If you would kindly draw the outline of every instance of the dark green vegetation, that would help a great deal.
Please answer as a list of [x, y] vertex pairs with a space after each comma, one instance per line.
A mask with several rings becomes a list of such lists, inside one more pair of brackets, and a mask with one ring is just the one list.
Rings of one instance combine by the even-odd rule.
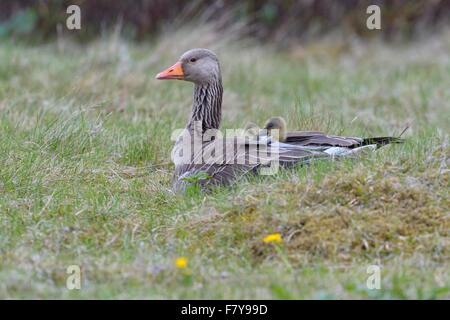
[[[432, 1], [426, 0], [377, 0], [347, 0], [343, 1], [319, 0], [272, 1], [268, 0], [196, 0], [192, 1], [178, 0], [133, 0], [133, 4], [120, 0], [2, 0], [0, 4], [0, 37], [7, 36], [35, 41], [52, 38], [62, 34], [73, 36], [79, 40], [93, 39], [119, 25], [127, 37], [142, 39], [151, 37], [163, 30], [183, 28], [192, 21], [204, 23], [215, 22], [217, 28], [223, 31], [237, 24], [245, 27], [240, 30], [243, 34], [265, 41], [271, 41], [281, 45], [291, 41], [321, 35], [338, 30], [346, 34], [356, 34], [362, 37], [382, 37], [386, 39], [408, 38], [423, 34], [424, 30], [433, 31], [450, 23], [450, 2], [443, 0]], [[382, 13], [383, 32], [372, 32], [366, 28], [367, 8], [374, 4], [378, 5]], [[82, 15], [82, 30], [75, 32], [68, 31], [63, 27], [68, 16], [66, 10], [71, 5], [79, 5]]]

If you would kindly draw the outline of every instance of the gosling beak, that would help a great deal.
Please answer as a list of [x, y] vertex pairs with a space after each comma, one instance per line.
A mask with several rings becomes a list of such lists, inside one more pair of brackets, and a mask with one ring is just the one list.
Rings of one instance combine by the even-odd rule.
[[172, 66], [161, 72], [156, 75], [156, 79], [162, 80], [165, 79], [180, 79], [180, 80], [184, 79], [184, 74], [181, 62], [177, 62]]

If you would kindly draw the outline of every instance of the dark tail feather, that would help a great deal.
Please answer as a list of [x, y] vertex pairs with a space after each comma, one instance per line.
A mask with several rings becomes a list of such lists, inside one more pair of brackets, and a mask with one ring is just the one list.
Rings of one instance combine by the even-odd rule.
[[405, 139], [399, 138], [409, 129], [409, 125], [407, 125], [403, 131], [397, 136], [399, 137], [378, 137], [366, 138], [362, 141], [361, 145], [365, 145], [376, 144], [378, 149], [379, 148], [385, 145], [393, 143], [396, 144], [400, 143], [404, 143]]
[[401, 138], [397, 137], [373, 137], [371, 138], [366, 138], [362, 141], [361, 145], [365, 145], [376, 144], [378, 148], [388, 144], [395, 143], [404, 143], [405, 140]]

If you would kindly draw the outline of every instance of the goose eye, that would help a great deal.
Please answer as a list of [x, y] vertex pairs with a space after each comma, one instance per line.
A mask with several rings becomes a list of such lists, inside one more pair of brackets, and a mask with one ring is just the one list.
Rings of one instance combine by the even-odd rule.
[[193, 63], [197, 61], [197, 59], [195, 58], [191, 58], [190, 61], [191, 62]]

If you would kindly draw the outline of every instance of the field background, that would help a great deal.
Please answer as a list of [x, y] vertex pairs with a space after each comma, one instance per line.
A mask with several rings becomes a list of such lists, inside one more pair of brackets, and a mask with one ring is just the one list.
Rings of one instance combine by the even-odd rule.
[[[113, 21], [106, 31], [97, 30], [96, 24], [87, 24], [84, 34], [58, 33], [54, 24], [26, 1], [15, 1], [21, 5], [12, 5], [0, 24], [0, 240], [0, 298], [161, 298], [294, 299], [391, 298], [450, 299], [450, 202], [449, 198], [450, 30], [444, 19], [416, 18], [414, 28], [392, 27], [375, 35], [351, 27], [330, 31], [325, 23], [317, 32], [312, 22], [301, 34], [282, 35], [282, 27], [270, 33], [270, 25], [258, 15], [245, 15], [241, 20], [233, 21], [237, 11], [228, 8], [223, 20], [212, 22], [210, 16], [191, 17], [187, 8], [183, 23], [170, 17], [146, 29], [131, 20]], [[388, 146], [358, 161], [321, 162], [263, 179], [252, 179], [208, 194], [176, 195], [171, 192], [171, 131], [184, 127], [190, 112], [193, 85], [178, 81], [155, 81], [155, 74], [176, 61], [181, 53], [193, 47], [209, 47], [220, 56], [224, 83], [223, 128], [242, 128], [248, 120], [261, 124], [271, 115], [284, 115], [290, 128], [326, 131], [335, 134], [368, 136], [399, 134], [407, 126], [405, 145]], [[68, 265], [82, 266], [82, 289], [70, 291], [66, 287]], [[368, 265], [381, 265], [381, 290], [367, 290]], [[285, 241], [278, 245], [262, 243], [266, 234], [280, 233]], [[173, 262], [179, 257], [188, 257], [187, 267], [179, 270]], [[432, 9], [447, 18], [445, 5]], [[254, 9], [270, 16], [270, 9]]]

